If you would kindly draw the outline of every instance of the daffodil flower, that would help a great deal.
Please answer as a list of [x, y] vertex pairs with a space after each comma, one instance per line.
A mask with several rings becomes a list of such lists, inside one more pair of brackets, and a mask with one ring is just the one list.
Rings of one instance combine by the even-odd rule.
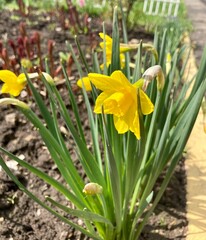
[[[12, 71], [6, 70], [0, 70], [0, 80], [4, 82], [4, 83], [1, 89], [1, 93], [8, 93], [13, 96], [15, 97], [19, 95], [26, 85], [27, 83], [26, 75], [23, 73], [17, 76]], [[47, 81], [51, 84], [54, 84], [54, 80], [52, 78], [48, 73], [44, 72], [42, 72], [42, 73]], [[29, 73], [28, 76], [30, 78], [34, 78], [39, 76], [39, 74], [37, 73]]]
[[[99, 33], [100, 38], [104, 41], [102, 42], [100, 42], [100, 46], [103, 50], [105, 47], [106, 53], [106, 64], [108, 67], [111, 63], [112, 55], [112, 41], [113, 41], [111, 37], [103, 33]], [[120, 43], [120, 60], [121, 68], [124, 68], [125, 64], [125, 57], [124, 53], [129, 51], [137, 49], [140, 46], [139, 42], [138, 44], [130, 44]], [[158, 60], [158, 54], [156, 50], [153, 45], [146, 43], [142, 43], [142, 47], [147, 50], [150, 51], [154, 54], [156, 60]], [[104, 65], [103, 64], [99, 67], [103, 68]], [[132, 64], [131, 64], [132, 66], [134, 65]]]
[[[103, 42], [100, 43], [100, 46], [103, 50], [105, 46], [106, 52], [106, 63], [108, 67], [111, 63], [112, 55], [112, 38], [107, 35], [102, 34], [104, 33], [99, 33], [100, 38], [102, 38], [103, 40]], [[120, 60], [121, 68], [124, 68], [125, 64], [125, 57], [124, 52], [131, 50], [131, 48], [126, 47], [128, 46], [122, 47], [120, 45]], [[103, 68], [104, 65], [103, 64], [99, 67]], [[105, 39], [105, 43], [104, 41], [104, 38]]]
[[[4, 82], [4, 83], [1, 89], [1, 93], [8, 93], [15, 97], [19, 95], [24, 88], [26, 84], [26, 75], [23, 73], [18, 76], [14, 75], [16, 74], [11, 71], [7, 70], [0, 70], [0, 80]], [[32, 77], [36, 77], [39, 75], [36, 73], [32, 73], [27, 75], [32, 78]]]
[[143, 80], [140, 80], [133, 84], [132, 85], [121, 71], [114, 71], [111, 76], [107, 76], [100, 74], [93, 73], [87, 74], [90, 80], [96, 87], [103, 92], [97, 97], [94, 110], [95, 113], [100, 114], [102, 113], [102, 111], [106, 114], [112, 114], [114, 122], [115, 127], [119, 134], [122, 134], [130, 130], [130, 131], [134, 133], [137, 139], [140, 139], [140, 130], [139, 113], [139, 109], [141, 110], [142, 114], [147, 115], [154, 111], [154, 106], [148, 97], [141, 88], [143, 84]]

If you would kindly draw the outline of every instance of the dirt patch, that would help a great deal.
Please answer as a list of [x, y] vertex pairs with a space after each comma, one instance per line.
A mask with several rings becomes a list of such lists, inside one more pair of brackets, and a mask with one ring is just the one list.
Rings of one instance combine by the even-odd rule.
[[[40, 240], [89, 239], [62, 222], [40, 207], [19, 190], [16, 186], [6, 175], [3, 171], [0, 171], [0, 230], [1, 240], [6, 240], [10, 239], [19, 240]], [[58, 170], [55, 166], [37, 132], [30, 123], [28, 123], [16, 109], [12, 107], [1, 107], [0, 122], [0, 145], [15, 154], [52, 176], [57, 180], [62, 181], [61, 177]], [[185, 216], [186, 202], [185, 198], [186, 194], [185, 185], [186, 185], [184, 165], [184, 160], [182, 160], [177, 167], [174, 175], [162, 199], [158, 205], [153, 215], [152, 215], [141, 236], [140, 240], [164, 240], [168, 239], [185, 240], [187, 225], [187, 220]], [[55, 40], [55, 48], [54, 55], [57, 60], [59, 51], [67, 51], [65, 45], [65, 40], [70, 39], [73, 43], [73, 37], [69, 31], [64, 30], [58, 31], [60, 26], [56, 25], [57, 20], [56, 16], [43, 14], [38, 16], [31, 16], [30, 22], [33, 23], [28, 26], [28, 32], [38, 30], [43, 41], [42, 44], [42, 50], [46, 55], [47, 49], [47, 41], [50, 39]], [[57, 201], [66, 205], [70, 205], [65, 199], [49, 186], [24, 169], [19, 166], [13, 166], [15, 174], [24, 185], [42, 200], [45, 195], [53, 197]], [[10, 19], [10, 13], [5, 11], [1, 14], [0, 27], [0, 34], [7, 34], [7, 38], [16, 38], [19, 33], [18, 27], [21, 19], [14, 21]], [[91, 42], [91, 35], [82, 35], [81, 42], [88, 49]], [[151, 36], [144, 33], [136, 33], [134, 37], [134, 31], [132, 37], [151, 41]], [[78, 102], [80, 108], [84, 111], [84, 105], [80, 98]], [[101, 29], [94, 28], [93, 32], [95, 36]], [[63, 86], [60, 90], [63, 95], [67, 93]], [[85, 117], [85, 128], [87, 128], [87, 122]], [[74, 160], [78, 164], [77, 160], [74, 153]], [[82, 224], [81, 220], [75, 219], [80, 224]], [[5, 161], [10, 161], [6, 157]], [[160, 177], [159, 181], [163, 181]]]

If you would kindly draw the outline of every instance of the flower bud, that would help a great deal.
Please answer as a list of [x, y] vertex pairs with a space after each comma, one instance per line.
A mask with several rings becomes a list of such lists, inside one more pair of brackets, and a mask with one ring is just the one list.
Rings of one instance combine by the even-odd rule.
[[98, 185], [100, 184], [94, 183], [90, 183], [86, 184], [83, 190], [83, 192], [87, 195], [92, 195], [101, 194], [103, 190], [102, 186]]
[[28, 69], [32, 68], [32, 63], [29, 59], [25, 58], [22, 58], [21, 60], [21, 64], [23, 68]]
[[146, 90], [147, 87], [150, 82], [156, 77], [157, 79], [157, 88], [158, 90], [162, 90], [163, 89], [165, 80], [164, 75], [162, 69], [160, 65], [157, 65], [153, 66], [147, 69], [144, 73], [142, 77], [145, 81], [144, 85], [143, 86], [143, 90]]
[[42, 74], [48, 83], [53, 86], [55, 85], [55, 83], [52, 77], [47, 73], [46, 72], [42, 72]]

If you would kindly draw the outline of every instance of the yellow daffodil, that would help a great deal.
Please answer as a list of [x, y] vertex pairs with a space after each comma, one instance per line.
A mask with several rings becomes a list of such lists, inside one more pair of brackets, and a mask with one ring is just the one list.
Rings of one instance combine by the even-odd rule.
[[133, 84], [132, 85], [121, 71], [114, 71], [111, 76], [107, 76], [100, 74], [93, 73], [87, 74], [90, 80], [96, 87], [102, 91], [102, 92], [98, 97], [95, 104], [94, 113], [101, 114], [103, 109], [105, 114], [113, 114], [114, 123], [115, 127], [119, 134], [122, 134], [130, 130], [130, 131], [134, 133], [137, 139], [140, 139], [139, 109], [141, 109], [142, 114], [147, 115], [154, 111], [154, 107], [148, 96], [144, 92], [141, 88], [143, 84], [143, 80], [140, 80]]
[[[106, 52], [106, 63], [108, 67], [111, 63], [112, 53], [112, 41], [113, 41], [111, 37], [103, 33], [99, 33], [100, 38], [104, 41], [100, 43], [100, 47], [103, 49], [105, 48]], [[131, 44], [120, 43], [120, 60], [121, 68], [124, 68], [125, 64], [125, 57], [124, 53], [129, 51], [137, 49], [140, 45], [140, 43], [136, 44]], [[156, 50], [153, 45], [146, 43], [142, 43], [143, 50], [144, 49], [148, 51], [151, 51], [155, 57], [156, 61], [158, 60], [158, 54]], [[103, 64], [99, 67], [103, 68], [104, 65]]]
[[[100, 43], [100, 46], [103, 50], [105, 46], [106, 49], [106, 62], [108, 67], [111, 63], [112, 53], [112, 38], [107, 35], [102, 34], [104, 33], [99, 33], [100, 38], [102, 38], [103, 40], [103, 42]], [[125, 45], [126, 46], [122, 47], [120, 45], [120, 60], [121, 68], [124, 68], [125, 64], [125, 57], [124, 52], [131, 50], [131, 48], [130, 48]], [[103, 64], [99, 67], [103, 68]], [[104, 42], [104, 38], [105, 40], [105, 44]]]
[[[7, 70], [0, 70], [0, 80], [4, 82], [4, 83], [1, 89], [1, 93], [8, 93], [13, 96], [15, 97], [19, 95], [24, 88], [27, 82], [26, 75], [23, 73], [22, 73], [18, 76], [14, 75], [16, 74], [11, 71]], [[54, 82], [52, 78], [48, 73], [44, 72], [42, 72], [42, 73], [47, 81], [51, 84], [54, 84]], [[37, 73], [30, 73], [28, 74], [29, 78], [34, 78], [39, 76], [39, 74]]]
[[[4, 83], [1, 89], [1, 93], [8, 93], [15, 97], [19, 95], [24, 88], [26, 84], [26, 75], [23, 73], [18, 76], [17, 76], [12, 72], [8, 70], [0, 70], [0, 80], [4, 82]], [[28, 74], [30, 78], [31, 77], [35, 77], [39, 75], [36, 73], [31, 73], [33, 74]]]

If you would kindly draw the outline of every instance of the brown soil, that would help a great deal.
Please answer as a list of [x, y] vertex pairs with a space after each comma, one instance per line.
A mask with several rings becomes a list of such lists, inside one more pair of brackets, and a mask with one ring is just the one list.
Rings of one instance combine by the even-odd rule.
[[[34, 202], [21, 192], [1, 169], [0, 174], [0, 240], [7, 240], [11, 239], [18, 240], [41, 240], [88, 239], [83, 235], [53, 216]], [[140, 240], [164, 240], [168, 239], [179, 240], [185, 240], [187, 225], [187, 220], [185, 216], [186, 210], [186, 192], [185, 188], [186, 182], [184, 166], [184, 160], [182, 160], [177, 167], [174, 175], [162, 199], [156, 209], [154, 214], [152, 215], [141, 236]], [[1, 107], [0, 122], [0, 145], [15, 154], [25, 159], [34, 166], [44, 171], [61, 182], [61, 177], [57, 169], [49, 155], [40, 138], [37, 131], [13, 107]], [[39, 30], [42, 39], [43, 51], [46, 52], [47, 40], [52, 39], [56, 42], [54, 55], [58, 56], [58, 51], [66, 51], [65, 40], [71, 39], [72, 42], [73, 38], [69, 32], [62, 30], [57, 32], [55, 28], [59, 25], [54, 25], [58, 20], [55, 15], [42, 15], [29, 17], [32, 24], [28, 27], [28, 32]], [[25, 186], [41, 199], [46, 195], [50, 195], [60, 202], [68, 205], [68, 202], [53, 189], [49, 186], [18, 165], [14, 173]], [[7, 33], [8, 38], [15, 39], [19, 34], [18, 26], [21, 20], [10, 20], [11, 13], [4, 11], [1, 13], [0, 26], [0, 35]], [[89, 45], [91, 35], [82, 35], [81, 40], [82, 44]], [[144, 33], [135, 34], [135, 38], [137, 37], [151, 40], [151, 36]], [[79, 100], [79, 107], [84, 108], [83, 103]], [[61, 89], [62, 94], [66, 94], [63, 86]], [[73, 219], [80, 224], [82, 224], [81, 220]], [[94, 29], [95, 34], [100, 30]], [[51, 26], [55, 26], [51, 32]], [[29, 21], [25, 17], [24, 21]], [[7, 157], [3, 158], [8, 161]]]

